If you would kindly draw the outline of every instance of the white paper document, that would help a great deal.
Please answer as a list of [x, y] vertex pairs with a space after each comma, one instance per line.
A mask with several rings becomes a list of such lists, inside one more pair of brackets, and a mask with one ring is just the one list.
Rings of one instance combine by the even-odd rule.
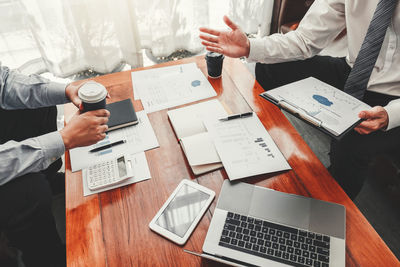
[[203, 122], [206, 118], [220, 118], [225, 117], [228, 115], [222, 104], [216, 99], [211, 100], [188, 106], [168, 111], [167, 113], [170, 120], [177, 136], [179, 139], [201, 133], [207, 132]]
[[[144, 151], [158, 147], [159, 145], [153, 129], [147, 115], [144, 111], [138, 111], [137, 115], [139, 123], [137, 124], [112, 131], [107, 134], [106, 138], [91, 146], [81, 147], [70, 150], [71, 166], [72, 172], [77, 171], [99, 162], [110, 159], [116, 155], [123, 154], [132, 154]], [[126, 143], [111, 147], [112, 148], [105, 149], [98, 152], [88, 152], [92, 149], [106, 145], [120, 140], [125, 140]]]
[[88, 184], [86, 180], [86, 173], [87, 169], [83, 169], [82, 177], [83, 187], [83, 192], [84, 196], [86, 196], [106, 191], [117, 188], [123, 186], [149, 179], [151, 178], [151, 176], [146, 157], [144, 152], [140, 152], [132, 155], [132, 161], [134, 172], [134, 176], [120, 183], [104, 188], [98, 189], [93, 191], [89, 189]]
[[199, 100], [216, 96], [216, 92], [208, 81], [204, 74], [197, 67], [195, 63], [191, 63], [189, 64], [185, 64], [139, 71], [132, 72], [131, 75], [135, 99], [141, 99], [142, 104], [146, 112], [149, 113], [172, 107], [181, 105]]
[[205, 123], [207, 129], [214, 141], [215, 146], [230, 180], [234, 180], [251, 176], [292, 169], [268, 133], [255, 113], [253, 113], [253, 116], [225, 121], [213, 120], [207, 120]]
[[262, 94], [274, 100], [279, 105], [298, 115], [309, 122], [328, 131], [336, 137], [343, 133], [358, 121], [360, 120], [358, 116], [359, 112], [363, 110], [370, 110], [370, 106], [342, 91], [313, 77], [311, 77], [270, 90]]

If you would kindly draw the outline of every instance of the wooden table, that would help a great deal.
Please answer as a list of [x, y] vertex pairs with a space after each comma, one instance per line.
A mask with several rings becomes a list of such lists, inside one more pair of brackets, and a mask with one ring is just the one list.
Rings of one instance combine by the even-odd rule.
[[[168, 119], [166, 109], [148, 115], [161, 147], [146, 152], [152, 179], [88, 197], [83, 197], [81, 172], [72, 173], [68, 151], [66, 155], [66, 226], [67, 260], [68, 266], [206, 266], [218, 264], [184, 253], [183, 248], [200, 252], [215, 206], [216, 200], [203, 218], [186, 244], [182, 247], [173, 243], [151, 231], [147, 225], [182, 178], [189, 178], [215, 191], [217, 200], [223, 179], [227, 179], [226, 171], [222, 169], [196, 177], [191, 173], [190, 168], [178, 143]], [[245, 179], [242, 181], [286, 192], [338, 203], [346, 206], [346, 266], [396, 266], [400, 263], [351, 200], [346, 195], [277, 107], [262, 99], [259, 94], [264, 91], [238, 59], [225, 58], [222, 79], [208, 79], [217, 92], [219, 101], [233, 113], [244, 112], [251, 109], [255, 111], [293, 169], [289, 171], [271, 175], [262, 175]], [[93, 78], [97, 81], [105, 85], [110, 93], [113, 102], [129, 97], [133, 99], [133, 94], [130, 71], [127, 71]], [[202, 56], [157, 65], [150, 68], [195, 62], [205, 75], [206, 65]], [[77, 110], [69, 103], [65, 108], [66, 118]], [[134, 100], [135, 110], [143, 110], [140, 101]]]

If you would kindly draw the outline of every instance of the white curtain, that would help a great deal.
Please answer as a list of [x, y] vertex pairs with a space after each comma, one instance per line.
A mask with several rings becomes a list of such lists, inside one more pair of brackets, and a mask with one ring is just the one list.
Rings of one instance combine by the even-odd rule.
[[111, 1], [107, 0], [21, 0], [22, 6], [26, 11], [31, 31], [41, 55], [48, 69], [56, 76], [65, 77], [86, 69], [90, 69], [102, 73], [106, 73], [111, 71], [123, 61], [133, 66], [140, 66], [142, 61], [136, 18], [134, 10], [134, 1], [128, 0]]
[[13, 0], [18, 2], [18, 8], [23, 10], [35, 44], [48, 70], [58, 77], [65, 77], [87, 69], [102, 73], [107, 73], [123, 62], [135, 67], [141, 66], [143, 61], [141, 52], [143, 48], [149, 49], [154, 56], [166, 56], [179, 49], [185, 49], [193, 53], [201, 52], [203, 48], [198, 37], [198, 29], [201, 25], [219, 28], [223, 28], [222, 15], [227, 14], [248, 33], [255, 33], [268, 34], [271, 20], [273, 0], [122, 0]]

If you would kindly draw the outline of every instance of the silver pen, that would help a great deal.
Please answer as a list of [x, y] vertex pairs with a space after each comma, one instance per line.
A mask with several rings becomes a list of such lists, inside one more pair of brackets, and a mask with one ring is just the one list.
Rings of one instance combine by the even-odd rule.
[[222, 121], [226, 121], [234, 119], [241, 118], [249, 117], [253, 115], [253, 112], [245, 112], [247, 113], [236, 114], [230, 115], [224, 118], [220, 118], [219, 120]]
[[286, 100], [280, 100], [279, 103], [280, 106], [290, 111], [294, 114], [297, 114], [302, 118], [312, 124], [318, 127], [321, 127], [322, 123], [319, 119], [315, 118], [308, 113], [307, 111], [302, 108], [298, 107], [297, 105], [293, 104]]

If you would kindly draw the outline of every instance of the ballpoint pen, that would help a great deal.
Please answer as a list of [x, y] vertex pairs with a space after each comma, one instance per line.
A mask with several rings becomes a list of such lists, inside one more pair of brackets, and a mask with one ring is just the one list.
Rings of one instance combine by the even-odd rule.
[[318, 127], [321, 127], [322, 123], [322, 121], [316, 118], [315, 118], [311, 115], [304, 109], [286, 100], [280, 100], [278, 104], [281, 107], [288, 110], [288, 111], [298, 115], [299, 116], [310, 123]]
[[88, 152], [92, 153], [97, 152], [105, 149], [110, 148], [117, 145], [122, 144], [127, 142], [124, 140], [120, 140], [115, 142], [114, 142], [103, 146], [92, 149]]
[[239, 118], [243, 118], [248, 117], [253, 115], [253, 112], [247, 112], [245, 113], [230, 115], [224, 118], [221, 118], [218, 120], [222, 121], [226, 121]]

